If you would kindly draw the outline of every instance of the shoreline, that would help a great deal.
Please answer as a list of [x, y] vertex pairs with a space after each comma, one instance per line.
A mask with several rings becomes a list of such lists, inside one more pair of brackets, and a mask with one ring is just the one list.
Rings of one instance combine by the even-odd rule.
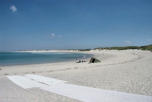
[[90, 64], [86, 63], [76, 63], [72, 61], [56, 63], [38, 64], [28, 65], [24, 65], [1, 67], [0, 74], [0, 80], [2, 77], [2, 80], [5, 76], [12, 75], [22, 75], [29, 74], [44, 75], [44, 76], [56, 78], [62, 80], [68, 81], [68, 82], [73, 84], [91, 87], [109, 90], [121, 91], [122, 92], [132, 93], [150, 96], [152, 96], [152, 73], [152, 67], [151, 69], [152, 63], [152, 52], [148, 51], [134, 50], [124, 50], [120, 51], [116, 50], [103, 50], [99, 51], [97, 50], [94, 50], [90, 51], [86, 51], [81, 53], [87, 53], [92, 54], [97, 58], [101, 60], [101, 62], [99, 63]]
[[81, 52], [79, 51], [73, 51], [69, 50], [71, 51], [66, 50], [62, 51], [64, 50], [53, 50], [49, 51], [14, 51], [9, 53], [16, 53], [14, 52], [21, 53], [37, 53], [35, 54], [39, 53], [48, 54], [54, 53], [57, 54], [55, 53], [60, 54], [77, 54], [78, 56], [75, 56], [75, 58], [68, 59], [62, 60], [64, 59], [60, 60], [61, 59], [57, 60], [59, 59], [55, 60], [51, 60], [51, 58], [48, 62], [48, 60], [44, 62], [45, 61], [41, 61], [40, 63], [40, 61], [32, 63], [33, 62], [30, 63], [26, 62], [28, 63], [24, 62], [26, 63], [23, 62], [19, 63], [5, 64], [0, 64], [0, 67], [4, 67], [15, 66], [20, 66], [24, 65], [22, 66], [29, 65], [35, 65], [39, 64], [37, 65], [46, 64], [52, 64], [56, 63], [54, 64], [62, 63], [71, 62], [75, 61], [79, 55], [80, 53], [80, 55], [83, 54], [84, 54], [84, 57], [85, 55], [87, 60], [91, 58], [93, 55], [93, 54]]
[[[16, 65], [12, 65], [0, 66], [0, 76], [11, 75], [16, 75], [18, 73], [19, 75], [18, 69], [22, 72], [21, 74], [31, 73], [39, 73], [41, 70], [41, 68], [37, 68], [37, 69], [34, 67], [40, 67], [44, 66], [47, 67], [51, 66], [52, 67], [56, 67], [51, 70], [57, 69], [63, 65], [63, 66], [65, 65], [67, 66], [72, 64], [74, 66], [78, 67], [82, 67], [84, 66], [89, 67], [94, 65], [99, 66], [103, 66], [114, 65], [126, 63], [135, 61], [141, 58], [143, 58], [142, 57], [134, 53], [137, 52], [148, 52], [150, 51], [133, 50], [122, 50], [124, 51], [116, 50], [97, 50], [85, 51], [81, 52], [83, 51], [66, 50], [52, 50], [50, 51], [45, 51], [47, 52], [41, 51], [27, 51], [25, 52], [39, 53], [54, 52], [56, 51], [62, 53], [66, 52], [67, 53], [76, 53], [89, 54], [101, 60], [101, 63], [97, 63], [91, 64], [88, 63], [90, 58], [87, 58], [87, 62], [81, 63], [77, 63], [73, 60], [66, 61], [54, 62], [48, 63], [50, 62], [35, 64], [26, 64]], [[128, 58], [124, 60], [123, 57], [127, 57], [126, 54], [126, 53], [130, 51], [133, 51], [133, 55], [132, 52]], [[25, 71], [25, 67], [28, 67], [29, 71]], [[116, 60], [117, 56], [119, 58], [121, 58]], [[14, 70], [13, 72], [9, 73], [11, 71]], [[48, 70], [45, 71], [47, 74]], [[126, 52], [124, 53], [119, 53], [121, 52]], [[49, 70], [50, 72], [54, 72], [50, 70]], [[63, 70], [62, 67], [61, 70]], [[117, 55], [120, 54], [119, 56]], [[110, 59], [111, 61], [108, 60]], [[45, 68], [48, 69], [50, 68]], [[22, 67], [23, 69], [21, 69]], [[23, 70], [23, 72], [21, 71]], [[112, 52], [114, 53], [111, 53]], [[35, 70], [32, 70], [33, 69]]]

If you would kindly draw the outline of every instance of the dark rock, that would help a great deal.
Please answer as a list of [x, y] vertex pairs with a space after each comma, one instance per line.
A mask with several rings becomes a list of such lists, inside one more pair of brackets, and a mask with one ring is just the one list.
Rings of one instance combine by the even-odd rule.
[[100, 60], [93, 57], [92, 56], [89, 62], [90, 63], [95, 63], [102, 62]]

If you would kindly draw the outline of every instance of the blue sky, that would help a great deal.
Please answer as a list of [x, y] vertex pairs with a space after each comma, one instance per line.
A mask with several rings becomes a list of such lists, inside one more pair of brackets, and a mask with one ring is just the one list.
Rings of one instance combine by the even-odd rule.
[[152, 0], [0, 0], [0, 51], [24, 50], [33, 49], [60, 49], [87, 48], [91, 48], [107, 46], [116, 46], [139, 45], [152, 44]]

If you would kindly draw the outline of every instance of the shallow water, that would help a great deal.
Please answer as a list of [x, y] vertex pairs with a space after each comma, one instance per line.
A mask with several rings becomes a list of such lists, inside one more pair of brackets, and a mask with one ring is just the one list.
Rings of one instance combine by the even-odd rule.
[[53, 52], [45, 53], [47, 52], [43, 53], [38, 53], [22, 52], [0, 52], [0, 66], [12, 65], [33, 64], [48, 63], [60, 62], [67, 61], [71, 61], [76, 59], [81, 58], [85, 56], [87, 58], [91, 56], [90, 54], [74, 53], [59, 53]]

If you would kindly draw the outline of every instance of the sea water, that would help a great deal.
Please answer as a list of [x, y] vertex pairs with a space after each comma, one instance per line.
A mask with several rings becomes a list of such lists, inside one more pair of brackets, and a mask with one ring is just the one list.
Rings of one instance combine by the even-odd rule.
[[73, 61], [80, 58], [80, 59], [84, 57], [89, 58], [87, 57], [91, 57], [91, 55], [90, 54], [74, 53], [65, 53], [49, 52], [39, 53], [23, 52], [0, 52], [0, 66], [13, 65], [17, 65], [30, 64], [34, 64], [49, 63], [59, 62], [68, 61]]

